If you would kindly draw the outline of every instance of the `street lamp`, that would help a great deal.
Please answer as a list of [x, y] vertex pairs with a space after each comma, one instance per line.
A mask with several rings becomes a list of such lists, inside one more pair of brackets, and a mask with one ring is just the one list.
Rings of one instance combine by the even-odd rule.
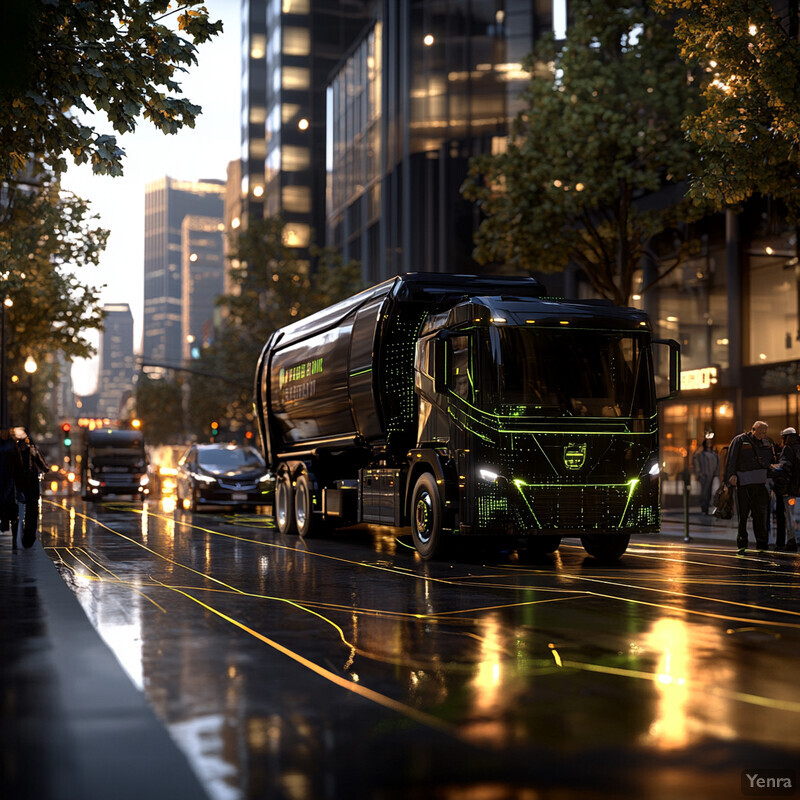
[[28, 382], [27, 393], [28, 397], [27, 410], [27, 420], [26, 433], [31, 436], [32, 414], [33, 392], [32, 380], [34, 375], [38, 367], [37, 363], [31, 355], [28, 356], [24, 364], [24, 369], [28, 376]]
[[5, 298], [2, 304], [0, 304], [0, 428], [4, 429], [8, 428], [8, 399], [6, 379], [6, 328], [5, 323], [6, 309], [13, 306], [13, 301], [9, 298]]

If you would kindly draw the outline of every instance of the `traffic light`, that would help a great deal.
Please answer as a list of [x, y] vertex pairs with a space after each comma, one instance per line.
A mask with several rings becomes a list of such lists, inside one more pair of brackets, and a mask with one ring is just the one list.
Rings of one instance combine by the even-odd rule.
[[66, 448], [70, 447], [72, 443], [70, 432], [71, 431], [71, 427], [70, 423], [66, 422], [61, 424], [61, 428], [63, 435], [63, 443]]
[[254, 436], [253, 432], [249, 430], [245, 432], [245, 440], [246, 440], [248, 444], [253, 440]]
[[211, 423], [211, 435], [212, 439], [214, 439], [218, 436], [219, 432], [219, 423], [215, 421]]

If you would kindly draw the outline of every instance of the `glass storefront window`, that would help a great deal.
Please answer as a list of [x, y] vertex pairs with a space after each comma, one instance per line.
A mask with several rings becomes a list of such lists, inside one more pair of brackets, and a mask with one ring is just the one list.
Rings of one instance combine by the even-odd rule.
[[[800, 269], [794, 259], [779, 251], [776, 242], [776, 247], [765, 246], [763, 255], [751, 254], [750, 284], [749, 297], [750, 345], [746, 353], [746, 364], [753, 365], [790, 361], [800, 358], [800, 322], [798, 318], [798, 293], [800, 289]], [[771, 255], [766, 251], [767, 247], [773, 251]]]
[[727, 302], [727, 286], [724, 268], [724, 250], [710, 250], [706, 256], [687, 260], [658, 283], [659, 308], [658, 319], [652, 321], [658, 336], [677, 339], [681, 346], [682, 369], [689, 370], [714, 365], [723, 370], [729, 366]]

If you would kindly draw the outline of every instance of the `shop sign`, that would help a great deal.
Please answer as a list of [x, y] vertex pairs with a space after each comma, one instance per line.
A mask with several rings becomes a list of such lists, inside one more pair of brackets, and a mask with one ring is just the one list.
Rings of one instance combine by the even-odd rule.
[[680, 386], [681, 391], [704, 390], [710, 389], [712, 385], [717, 383], [717, 376], [718, 372], [717, 367], [712, 366], [691, 370], [681, 371]]

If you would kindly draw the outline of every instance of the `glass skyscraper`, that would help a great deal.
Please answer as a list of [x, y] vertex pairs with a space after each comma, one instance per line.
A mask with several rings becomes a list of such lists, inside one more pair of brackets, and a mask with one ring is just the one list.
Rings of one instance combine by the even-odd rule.
[[[144, 362], [164, 363], [179, 366], [184, 355], [183, 308], [183, 220], [190, 215], [211, 218], [222, 225], [225, 185], [223, 180], [181, 181], [166, 177], [146, 185], [145, 201], [144, 310], [144, 331], [142, 353]], [[222, 231], [218, 235], [221, 241]]]

